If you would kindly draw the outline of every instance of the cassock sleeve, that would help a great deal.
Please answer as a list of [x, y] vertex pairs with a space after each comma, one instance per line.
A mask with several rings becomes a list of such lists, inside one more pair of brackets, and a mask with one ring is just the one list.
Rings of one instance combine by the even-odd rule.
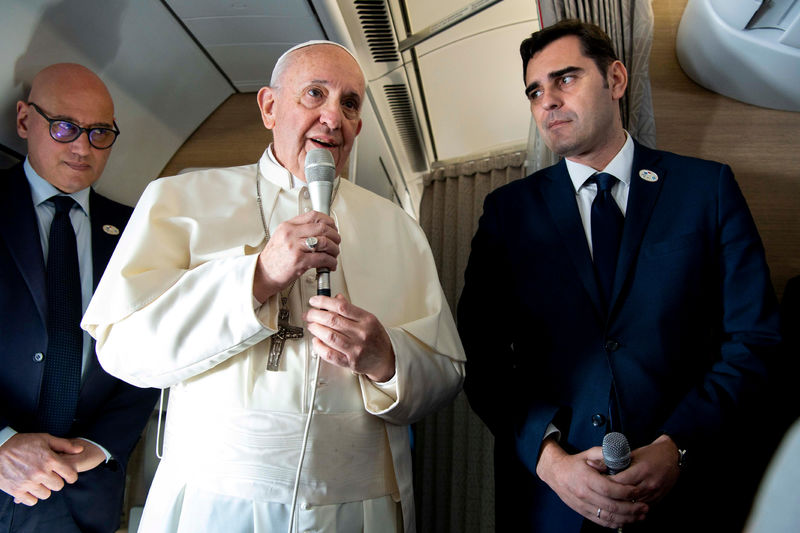
[[464, 363], [433, 351], [426, 345], [399, 328], [389, 328], [388, 331], [396, 357], [396, 374], [393, 379], [394, 387], [379, 387], [364, 376], [359, 377], [366, 410], [393, 424], [402, 425], [410, 424], [446, 405], [460, 388], [464, 377]]
[[254, 311], [252, 292], [254, 274], [263, 232], [258, 223], [258, 212], [247, 202], [232, 202], [221, 208], [217, 199], [235, 196], [237, 191], [229, 191], [230, 181], [207, 179], [198, 185], [190, 175], [154, 181], [148, 186], [134, 212], [83, 319], [82, 325], [97, 341], [98, 358], [106, 371], [137, 386], [163, 388], [200, 374], [268, 337], [277, 330], [277, 304], [274, 297]]
[[455, 397], [463, 382], [465, 357], [450, 309], [442, 290], [428, 241], [418, 224], [396, 205], [365, 190], [344, 181], [340, 185], [336, 208], [332, 212], [342, 237], [340, 262], [352, 303], [374, 314], [389, 333], [396, 358], [396, 373], [393, 390], [378, 386], [362, 375], [360, 381], [365, 409], [392, 424], [407, 425], [437, 410]]

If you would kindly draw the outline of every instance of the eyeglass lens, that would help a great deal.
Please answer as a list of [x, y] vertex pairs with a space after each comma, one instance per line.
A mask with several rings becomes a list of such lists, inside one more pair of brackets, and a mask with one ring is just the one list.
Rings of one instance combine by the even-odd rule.
[[[50, 131], [55, 140], [63, 142], [69, 142], [75, 140], [81, 134], [81, 129], [76, 125], [67, 121], [54, 121], [51, 125]], [[111, 145], [115, 138], [114, 131], [106, 128], [93, 128], [88, 130], [89, 142], [97, 148], [105, 148]]]

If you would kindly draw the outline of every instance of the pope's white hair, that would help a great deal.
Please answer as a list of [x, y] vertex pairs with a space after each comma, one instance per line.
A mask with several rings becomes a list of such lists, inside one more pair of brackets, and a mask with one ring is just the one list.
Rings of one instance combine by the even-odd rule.
[[289, 56], [294, 52], [302, 48], [319, 45], [332, 45], [340, 48], [348, 53], [354, 60], [358, 66], [364, 78], [365, 78], [363, 69], [354, 54], [346, 47], [336, 42], [325, 40], [310, 40], [293, 46], [282, 54], [277, 61], [273, 69], [269, 83], [270, 87], [278, 87], [280, 79], [286, 69], [291, 63]]

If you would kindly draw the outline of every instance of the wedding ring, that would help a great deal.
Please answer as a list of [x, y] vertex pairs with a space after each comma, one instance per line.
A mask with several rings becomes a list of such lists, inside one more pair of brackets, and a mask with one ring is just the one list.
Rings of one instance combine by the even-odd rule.
[[599, 520], [601, 513], [601, 508], [598, 508], [597, 513], [597, 517]]
[[319, 242], [317, 238], [313, 236], [312, 236], [305, 238], [305, 245], [308, 247], [309, 251], [314, 252]]

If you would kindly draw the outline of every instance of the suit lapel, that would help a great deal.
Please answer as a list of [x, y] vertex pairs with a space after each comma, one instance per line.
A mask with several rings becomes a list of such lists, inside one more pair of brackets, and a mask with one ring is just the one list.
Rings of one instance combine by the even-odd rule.
[[116, 246], [123, 228], [112, 223], [117, 219], [108, 213], [103, 199], [91, 188], [90, 193], [90, 215], [93, 279], [93, 293], [96, 288], [108, 262]]
[[575, 196], [575, 192], [570, 180], [563, 158], [558, 164], [546, 170], [542, 185], [542, 192], [546, 205], [582, 283], [600, 316], [606, 316], [603, 307], [585, 234]]
[[45, 268], [36, 216], [29, 186], [21, 163], [5, 173], [3, 187], [4, 193], [0, 195], [0, 231], [8, 244], [10, 253], [27, 285], [44, 324], [46, 316], [45, 281]]
[[[93, 271], [93, 293], [94, 293], [121, 235], [123, 228], [118, 221], [119, 217], [109, 208], [109, 203], [94, 190], [90, 189], [89, 203], [91, 235], [92, 267]], [[94, 356], [89, 359], [85, 374], [82, 390], [82, 400], [86, 391], [95, 390], [90, 384], [101, 368], [95, 352], [95, 340], [91, 339], [91, 352]]]
[[[636, 143], [624, 228], [616, 270], [610, 310], [614, 308], [619, 297], [625, 281], [629, 276], [638, 253], [654, 207], [661, 190], [667, 172], [658, 165], [660, 155], [656, 152]], [[649, 170], [657, 176], [657, 181], [649, 181], [642, 178], [639, 173], [644, 170]]]

